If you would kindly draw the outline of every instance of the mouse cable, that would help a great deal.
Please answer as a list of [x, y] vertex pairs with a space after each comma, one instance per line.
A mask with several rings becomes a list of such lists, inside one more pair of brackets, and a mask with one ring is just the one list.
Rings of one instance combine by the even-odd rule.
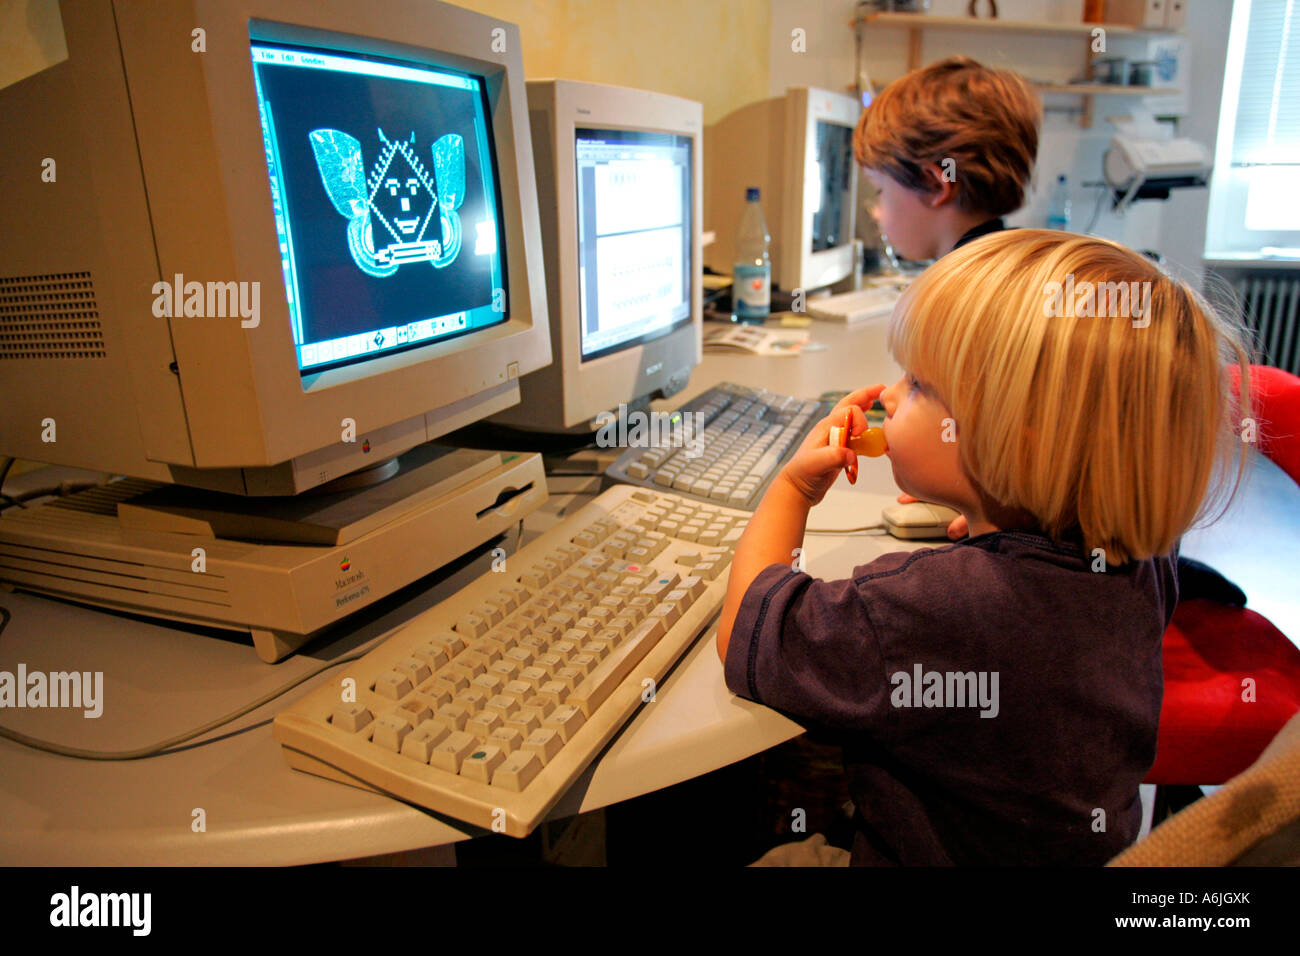
[[885, 530], [885, 526], [882, 522], [878, 524], [853, 528], [841, 529], [827, 529], [819, 528], [805, 529], [805, 534], [828, 535], [844, 535], [853, 534], [871, 531]]
[[30, 748], [55, 754], [79, 759], [108, 761], [141, 759], [158, 755], [178, 745], [231, 722], [255, 710], [308, 680], [333, 667], [360, 659], [368, 652], [361, 651], [321, 665], [274, 690], [226, 715], [209, 722], [195, 729], [167, 739], [153, 745], [126, 751], [97, 751], [71, 747], [30, 737], [5, 727], [0, 727], [0, 736]]

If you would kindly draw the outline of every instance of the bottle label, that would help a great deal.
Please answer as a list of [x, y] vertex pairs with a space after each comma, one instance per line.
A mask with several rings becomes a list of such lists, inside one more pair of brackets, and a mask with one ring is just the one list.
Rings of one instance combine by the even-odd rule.
[[739, 317], [766, 317], [770, 312], [770, 265], [738, 265], [733, 268], [733, 302], [735, 314]]

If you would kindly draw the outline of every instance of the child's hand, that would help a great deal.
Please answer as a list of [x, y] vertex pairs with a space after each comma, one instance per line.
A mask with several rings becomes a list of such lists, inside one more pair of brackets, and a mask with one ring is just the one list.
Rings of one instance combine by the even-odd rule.
[[[968, 522], [966, 516], [961, 513], [949, 523], [947, 533], [950, 540], [956, 541], [968, 535]], [[920, 500], [906, 493], [901, 493], [897, 499], [899, 503], [910, 503]]]
[[860, 435], [867, 427], [865, 412], [885, 389], [885, 385], [874, 385], [853, 392], [840, 401], [826, 418], [817, 424], [808, 435], [800, 448], [782, 470], [780, 477], [790, 482], [808, 501], [811, 506], [820, 502], [840, 471], [847, 468], [852, 472], [856, 470], [857, 456], [851, 447], [829, 447], [828, 438], [832, 426], [844, 426], [846, 408], [851, 416], [850, 435]]

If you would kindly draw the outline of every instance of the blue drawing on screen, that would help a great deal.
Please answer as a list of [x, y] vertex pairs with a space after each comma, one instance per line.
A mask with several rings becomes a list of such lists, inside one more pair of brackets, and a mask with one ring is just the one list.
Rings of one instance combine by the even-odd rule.
[[[464, 200], [466, 178], [464, 140], [459, 134], [445, 134], [434, 143], [432, 177], [415, 153], [415, 134], [407, 141], [389, 140], [380, 128], [378, 135], [383, 148], [367, 175], [360, 142], [348, 133], [332, 129], [317, 129], [309, 136], [325, 190], [337, 211], [348, 221], [346, 232], [349, 251], [356, 265], [369, 276], [392, 276], [403, 263], [426, 262], [443, 269], [455, 260], [461, 248], [462, 227], [457, 210]], [[429, 234], [436, 218], [436, 236]]]

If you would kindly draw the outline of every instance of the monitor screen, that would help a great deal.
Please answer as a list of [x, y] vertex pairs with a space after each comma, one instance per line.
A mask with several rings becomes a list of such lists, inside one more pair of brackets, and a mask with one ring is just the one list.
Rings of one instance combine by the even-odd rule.
[[811, 252], [819, 252], [845, 245], [853, 240], [850, 177], [853, 173], [852, 148], [852, 128], [819, 120], [816, 122], [815, 167], [807, 171], [811, 180], [806, 183], [810, 199], [815, 201], [811, 237]]
[[426, 344], [506, 321], [509, 316], [498, 176], [483, 77], [417, 63], [254, 41], [252, 58], [280, 251], [299, 368], [302, 376]]
[[581, 354], [584, 362], [621, 348], [658, 338], [691, 321], [692, 215], [692, 144], [689, 136], [623, 130], [579, 128], [575, 130]]

